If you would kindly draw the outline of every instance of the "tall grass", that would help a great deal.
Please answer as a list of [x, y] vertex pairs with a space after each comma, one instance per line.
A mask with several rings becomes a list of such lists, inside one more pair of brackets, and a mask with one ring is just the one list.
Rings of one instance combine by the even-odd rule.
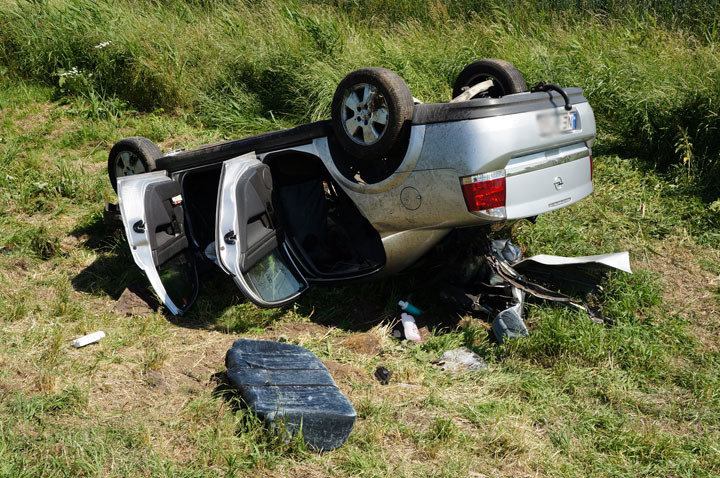
[[244, 135], [328, 117], [330, 100], [338, 81], [350, 70], [371, 64], [395, 69], [408, 83], [415, 96], [427, 102], [449, 100], [453, 80], [466, 63], [482, 57], [502, 57], [516, 64], [531, 85], [542, 80], [583, 87], [598, 116], [601, 146], [623, 154], [640, 154], [651, 164], [676, 173], [677, 177], [706, 184], [706, 199], [716, 199], [719, 190], [713, 179], [720, 171], [719, 106], [720, 56], [718, 52], [718, 8], [715, 1], [605, 0], [514, 0], [509, 2], [444, 0], [417, 2], [408, 0], [242, 1], [114, 1], [66, 0], [32, 2], [0, 0], [0, 61], [11, 75], [37, 80], [57, 87], [58, 95], [82, 95], [111, 113], [126, 103], [140, 109], [177, 109], [193, 113], [199, 122], [233, 135]]

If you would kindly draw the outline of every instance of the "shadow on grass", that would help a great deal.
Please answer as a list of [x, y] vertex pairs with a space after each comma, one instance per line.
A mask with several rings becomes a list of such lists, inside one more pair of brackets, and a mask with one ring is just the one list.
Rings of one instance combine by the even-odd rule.
[[83, 248], [97, 253], [108, 252], [126, 252], [126, 256], [130, 256], [126, 240], [125, 239], [121, 223], [117, 223], [112, 225], [107, 225], [102, 214], [91, 214], [87, 219], [72, 230], [68, 235], [79, 240]]
[[[167, 320], [177, 326], [198, 329], [213, 329], [236, 334], [268, 327], [289, 314], [308, 318], [319, 324], [352, 332], [366, 331], [380, 324], [399, 320], [400, 310], [397, 305], [398, 300], [409, 300], [426, 312], [416, 318], [419, 327], [427, 326], [431, 330], [456, 329], [460, 318], [454, 310], [440, 303], [438, 292], [433, 283], [427, 281], [428, 271], [422, 269], [389, 279], [339, 284], [312, 284], [311, 288], [297, 303], [275, 309], [262, 309], [248, 302], [231, 278], [211, 265], [200, 267], [200, 293], [197, 301], [187, 313], [177, 316], [162, 308]], [[99, 255], [96, 260], [70, 280], [76, 290], [92, 294], [105, 294], [117, 301], [126, 288], [148, 289], [149, 285], [146, 277], [135, 264], [122, 231], [106, 226], [101, 215], [94, 215], [90, 220], [71, 231], [70, 235], [79, 239], [81, 247]]]
[[400, 310], [396, 303], [401, 299], [409, 299], [426, 312], [416, 318], [419, 327], [427, 326], [431, 330], [455, 330], [461, 317], [452, 308], [440, 302], [438, 290], [430, 288], [412, 289], [413, 281], [406, 277], [347, 284], [312, 284], [310, 290], [295, 303], [279, 308], [263, 309], [247, 301], [228, 275], [218, 273], [201, 275], [201, 287], [198, 299], [189, 312], [181, 316], [166, 315], [169, 321], [178, 326], [193, 328], [210, 328], [233, 334], [238, 334], [265, 329], [283, 320], [302, 320], [306, 318], [315, 323], [328, 327], [333, 327], [349, 332], [365, 332], [380, 324], [399, 321]]
[[81, 247], [98, 255], [95, 261], [70, 280], [75, 290], [92, 294], [106, 294], [114, 299], [118, 299], [127, 286], [138, 284], [147, 285], [147, 281], [141, 270], [136, 267], [130, 267], [134, 262], [121, 230], [108, 228], [104, 223], [102, 216], [94, 215], [90, 220], [82, 224], [70, 232], [69, 235], [78, 239]]
[[[322, 325], [335, 327], [350, 332], [362, 332], [384, 323], [399, 322], [401, 311], [398, 305], [398, 300], [406, 300], [423, 310], [423, 314], [415, 317], [418, 327], [427, 326], [430, 330], [453, 329], [457, 327], [460, 318], [455, 312], [440, 301], [439, 291], [434, 283], [428, 284], [420, 274], [409, 273], [400, 276], [372, 281], [344, 284], [315, 285], [296, 305], [296, 313], [310, 317], [312, 321]], [[402, 328], [398, 323], [395, 328]]]

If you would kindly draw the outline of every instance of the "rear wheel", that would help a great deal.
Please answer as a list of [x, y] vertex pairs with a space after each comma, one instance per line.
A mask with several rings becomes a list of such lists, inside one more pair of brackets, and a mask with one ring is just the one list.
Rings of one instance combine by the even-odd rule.
[[482, 59], [474, 62], [465, 67], [458, 76], [453, 87], [452, 97], [454, 98], [461, 94], [466, 88], [487, 80], [493, 80], [494, 84], [490, 89], [475, 96], [473, 98], [489, 97], [496, 98], [511, 94], [529, 91], [521, 72], [510, 63], [506, 61], [498, 59]]
[[155, 160], [162, 157], [163, 153], [153, 142], [146, 138], [142, 137], [130, 137], [122, 140], [116, 143], [111, 150], [108, 157], [108, 175], [113, 188], [117, 193], [117, 178], [153, 171], [156, 169]]
[[350, 73], [339, 84], [334, 95], [332, 105], [332, 125], [335, 136], [344, 150], [356, 158], [369, 160], [385, 158], [399, 140], [409, 133], [409, 126], [413, 110], [413, 98], [406, 84], [396, 73], [384, 68], [363, 68]]

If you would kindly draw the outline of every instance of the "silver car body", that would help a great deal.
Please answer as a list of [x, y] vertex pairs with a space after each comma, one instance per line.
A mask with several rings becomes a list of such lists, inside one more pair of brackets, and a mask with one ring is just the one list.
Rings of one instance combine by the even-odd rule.
[[[406, 269], [455, 228], [496, 224], [546, 213], [572, 204], [588, 196], [593, 191], [591, 149], [596, 133], [594, 114], [579, 88], [568, 88], [567, 92], [572, 100], [572, 111], [565, 111], [560, 96], [552, 93], [521, 93], [498, 99], [473, 100], [454, 104], [417, 105], [405, 154], [395, 171], [382, 181], [370, 184], [350, 178], [342, 172], [334, 159], [329, 135], [315, 135], [303, 141], [277, 142], [267, 148], [260, 142], [246, 145], [258, 152], [234, 154], [229, 147], [221, 153], [208, 153], [199, 161], [197, 152], [170, 154], [157, 163], [164, 171], [152, 173], [153, 177], [165, 176], [165, 180], [181, 181], [182, 174], [232, 161], [242, 161], [241, 169], [250, 167], [252, 161], [264, 163], [280, 153], [297, 152], [318, 158], [334, 182], [352, 201], [359, 212], [379, 234], [385, 254], [384, 266], [369, 275], [384, 275]], [[160, 281], [145, 249], [150, 241], [133, 230], [133, 225], [143, 220], [143, 195], [139, 190], [151, 174], [118, 178], [118, 193], [128, 238], [136, 263], [146, 272], [159, 295], [165, 299], [158, 285]], [[462, 183], [484, 176], [505, 178], [505, 205], [488, 213], [470, 212], [462, 191]], [[283, 244], [284, 252], [293, 263], [292, 245]], [[569, 114], [572, 127], [559, 127], [558, 122], [567, 120]], [[234, 212], [218, 210], [216, 214], [232, 218]], [[237, 270], [234, 274], [221, 262], [221, 267], [234, 276], [241, 287]], [[278, 305], [255, 297], [255, 302], [267, 306]], [[218, 201], [218, 209], [230, 207], [227, 201]], [[173, 313], [181, 311], [178, 307], [168, 306]], [[308, 277], [312, 281], [324, 278]]]

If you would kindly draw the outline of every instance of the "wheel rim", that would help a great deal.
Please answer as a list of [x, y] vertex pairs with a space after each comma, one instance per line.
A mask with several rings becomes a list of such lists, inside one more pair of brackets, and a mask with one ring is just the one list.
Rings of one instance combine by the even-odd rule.
[[473, 86], [484, 81], [491, 80], [493, 81], [493, 86], [486, 91], [475, 96], [474, 98], [498, 98], [506, 95], [506, 93], [501, 83], [498, 79], [491, 75], [482, 75], [472, 79], [467, 86]]
[[342, 105], [342, 124], [345, 132], [350, 139], [361, 145], [371, 145], [378, 142], [385, 133], [388, 121], [389, 111], [387, 103], [384, 97], [375, 86], [365, 83], [360, 83], [351, 87], [344, 98]]
[[129, 176], [146, 172], [146, 169], [141, 159], [134, 153], [130, 151], [122, 151], [116, 156], [115, 163], [115, 167], [116, 177], [122, 177]]

